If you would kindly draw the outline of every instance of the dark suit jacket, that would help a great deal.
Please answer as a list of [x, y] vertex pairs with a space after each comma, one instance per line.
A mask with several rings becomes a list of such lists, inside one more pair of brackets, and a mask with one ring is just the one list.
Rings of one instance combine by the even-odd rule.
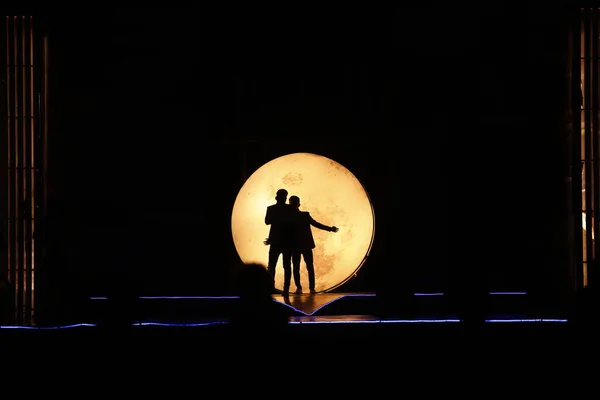
[[269, 239], [270, 245], [281, 246], [287, 246], [289, 243], [289, 236], [290, 232], [288, 227], [291, 210], [290, 206], [286, 204], [275, 204], [268, 207], [265, 218], [265, 224], [270, 225]]
[[322, 230], [330, 231], [331, 228], [318, 222], [312, 218], [309, 212], [302, 211], [292, 212], [291, 223], [292, 230], [291, 243], [292, 249], [298, 250], [315, 249], [315, 244], [311, 227], [312, 226]]

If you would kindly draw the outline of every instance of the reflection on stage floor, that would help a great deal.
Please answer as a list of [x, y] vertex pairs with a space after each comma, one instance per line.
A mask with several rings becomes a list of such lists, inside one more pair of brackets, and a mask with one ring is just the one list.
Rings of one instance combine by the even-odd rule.
[[375, 298], [376, 294], [372, 293], [322, 293], [318, 294], [292, 294], [288, 296], [284, 296], [279, 294], [273, 296], [274, 300], [283, 303], [300, 313], [308, 316], [313, 315], [320, 310], [336, 301], [346, 298], [360, 298], [364, 300], [371, 298]]
[[[273, 301], [289, 311], [290, 322], [299, 324], [310, 323], [367, 323], [400, 321], [409, 323], [420, 322], [459, 322], [458, 318], [447, 307], [444, 293], [415, 293], [412, 301], [405, 303], [388, 305], [374, 293], [326, 293], [310, 294], [291, 294], [285, 297], [280, 294], [272, 295]], [[140, 297], [136, 304], [135, 319], [139, 321], [182, 324], [226, 321], [239, 298], [235, 296], [158, 296], [156, 297]], [[529, 309], [526, 293], [516, 292], [497, 292], [491, 294], [489, 320], [524, 321], [531, 322], [550, 317]], [[106, 297], [92, 297], [90, 305], [90, 322], [105, 318], [108, 311]], [[561, 318], [553, 315], [550, 319]], [[391, 311], [385, 310], [387, 306]]]

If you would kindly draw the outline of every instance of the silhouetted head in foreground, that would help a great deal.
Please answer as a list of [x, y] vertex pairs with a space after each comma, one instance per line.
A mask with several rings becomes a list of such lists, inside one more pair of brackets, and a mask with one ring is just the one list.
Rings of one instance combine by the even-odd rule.
[[285, 204], [288, 194], [287, 190], [283, 189], [279, 189], [276, 193], [276, 197], [275, 198], [277, 203], [280, 204]]
[[257, 328], [269, 328], [286, 326], [288, 321], [288, 314], [285, 306], [273, 300], [272, 295], [274, 288], [273, 280], [265, 266], [258, 264], [245, 264], [240, 267], [235, 276], [234, 287], [239, 298], [238, 305], [231, 320], [233, 325], [238, 326]]
[[271, 295], [274, 290], [273, 282], [272, 278], [264, 266], [257, 264], [244, 264], [237, 273], [236, 280], [236, 290], [240, 298], [252, 301], [257, 301], [272, 300]]

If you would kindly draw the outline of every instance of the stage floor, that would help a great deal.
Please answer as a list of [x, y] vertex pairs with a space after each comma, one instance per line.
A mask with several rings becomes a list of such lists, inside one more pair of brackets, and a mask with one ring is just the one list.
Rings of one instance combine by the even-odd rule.
[[[382, 307], [387, 307], [375, 293], [321, 293], [317, 294], [291, 294], [285, 297], [280, 294], [273, 295], [273, 300], [288, 312], [290, 323], [298, 324], [305, 323], [371, 323], [396, 321], [410, 323], [427, 323], [434, 322], [447, 323], [460, 322], [459, 317], [449, 310], [443, 293], [416, 293], [408, 303], [390, 306], [387, 310], [382, 311]], [[135, 320], [145, 323], [188, 324], [223, 323], [227, 321], [236, 302], [240, 299], [235, 296], [148, 296], [139, 298], [135, 306]], [[487, 318], [491, 322], [564, 322], [567, 318], [557, 315], [541, 315], [530, 309], [526, 294], [521, 292], [496, 292], [490, 294], [490, 310]], [[104, 297], [92, 297], [92, 322], [106, 317], [108, 299]]]
[[[411, 369], [420, 364], [419, 371], [430, 371], [432, 367], [452, 363], [446, 371], [455, 371], [468, 355], [484, 355], [491, 360], [508, 360], [511, 353], [519, 365], [528, 364], [530, 373], [531, 360], [542, 360], [547, 353], [555, 359], [557, 353], [571, 351], [571, 344], [581, 342], [582, 335], [575, 325], [563, 318], [554, 316], [542, 316], [527, 311], [526, 294], [492, 294], [492, 309], [485, 324], [476, 326], [474, 330], [444, 309], [444, 296], [440, 294], [414, 294], [410, 312], [400, 309], [402, 315], [384, 315], [380, 313], [381, 300], [373, 293], [328, 293], [314, 295], [306, 294], [289, 296], [273, 295], [273, 299], [282, 310], [288, 311], [289, 318], [283, 334], [240, 330], [229, 324], [229, 317], [239, 298], [234, 296], [199, 296], [141, 297], [135, 304], [132, 319], [110, 324], [112, 310], [119, 310], [120, 304], [103, 297], [95, 297], [86, 304], [89, 314], [68, 324], [37, 326], [0, 326], [0, 338], [23, 357], [23, 349], [52, 360], [89, 359], [96, 365], [110, 365], [110, 360], [117, 360], [128, 368], [163, 368], [172, 371], [174, 367], [197, 363], [222, 365], [219, 372], [250, 363], [247, 370], [266, 372], [256, 368], [257, 359], [276, 364], [276, 369], [286, 371], [300, 366], [309, 371], [317, 367], [351, 368], [352, 377], [365, 364], [367, 373], [378, 367], [404, 365]], [[477, 370], [490, 371], [478, 364]]]
[[304, 315], [309, 316], [316, 314], [320, 310], [330, 305], [335, 302], [346, 298], [367, 299], [374, 299], [377, 295], [374, 293], [330, 293], [310, 294], [305, 293], [301, 294], [291, 294], [288, 296], [284, 296], [280, 294], [273, 295], [274, 300], [286, 305], [292, 309]]

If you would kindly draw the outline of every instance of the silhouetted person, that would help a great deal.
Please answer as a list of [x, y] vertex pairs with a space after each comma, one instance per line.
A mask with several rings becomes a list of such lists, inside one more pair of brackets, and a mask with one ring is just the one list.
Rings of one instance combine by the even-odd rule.
[[300, 267], [301, 257], [303, 258], [308, 272], [309, 286], [310, 293], [316, 293], [315, 288], [315, 279], [313, 249], [316, 247], [312, 233], [311, 226], [330, 232], [337, 232], [338, 228], [334, 226], [327, 226], [318, 222], [312, 218], [309, 212], [299, 210], [300, 204], [300, 200], [298, 196], [291, 196], [289, 200], [289, 204], [292, 210], [289, 227], [290, 231], [290, 237], [291, 255], [294, 279], [296, 287], [296, 293], [302, 293], [302, 288], [300, 276]]
[[287, 309], [279, 303], [273, 300], [272, 295], [274, 288], [273, 279], [263, 264], [243, 264], [237, 272], [234, 279], [234, 286], [236, 294], [240, 297], [231, 319], [231, 323], [234, 328], [245, 330], [260, 330], [265, 329], [282, 328], [287, 326], [288, 318]]
[[289, 235], [289, 231], [286, 227], [289, 222], [290, 208], [286, 203], [288, 192], [284, 189], [279, 189], [276, 194], [276, 204], [267, 207], [265, 219], [265, 224], [270, 226], [269, 237], [264, 241], [265, 245], [269, 245], [268, 271], [274, 281], [275, 279], [276, 267], [280, 254], [283, 258], [284, 280], [283, 296], [288, 294], [291, 281], [291, 254], [289, 248], [289, 241], [287, 235]]

